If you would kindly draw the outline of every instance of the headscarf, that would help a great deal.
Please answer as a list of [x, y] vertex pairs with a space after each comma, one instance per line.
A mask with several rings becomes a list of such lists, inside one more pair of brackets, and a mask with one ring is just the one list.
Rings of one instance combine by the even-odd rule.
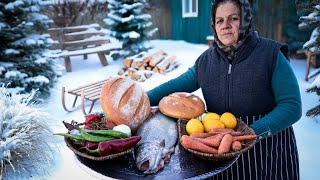
[[244, 42], [248, 36], [250, 32], [254, 30], [252, 19], [252, 10], [250, 4], [247, 0], [231, 0], [240, 4], [240, 19], [239, 36], [237, 42], [229, 46], [226, 46], [219, 40], [215, 30], [215, 10], [217, 5], [221, 2], [225, 1], [227, 0], [212, 0], [212, 18], [212, 22], [213, 34], [215, 38], [215, 42], [219, 48], [223, 51], [229, 60], [233, 60], [235, 56], [235, 54], [239, 48]]

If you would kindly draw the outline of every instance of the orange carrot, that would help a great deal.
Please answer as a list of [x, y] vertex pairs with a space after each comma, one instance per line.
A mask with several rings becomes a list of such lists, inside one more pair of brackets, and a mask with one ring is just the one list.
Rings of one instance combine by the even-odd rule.
[[237, 131], [229, 133], [233, 136], [242, 136], [244, 134], [242, 132]]
[[241, 141], [248, 140], [252, 140], [256, 139], [256, 135], [244, 135], [242, 136], [235, 136], [233, 139], [233, 141]]
[[235, 131], [233, 129], [221, 128], [212, 128], [210, 131], [210, 133], [218, 133], [216, 132], [221, 133], [230, 133]]
[[229, 134], [225, 134], [227, 135], [224, 135], [219, 146], [218, 151], [219, 154], [226, 153], [228, 153], [230, 150], [232, 144], [233, 136]]
[[212, 135], [208, 133], [194, 133], [190, 135], [190, 137], [197, 138], [206, 138]]
[[224, 135], [225, 134], [219, 134], [205, 138], [198, 138], [196, 139], [203, 143], [207, 145], [213, 147], [217, 147], [215, 148], [219, 147], [221, 141]]
[[234, 151], [238, 151], [242, 149], [242, 144], [238, 141], [233, 141], [232, 144], [231, 149]]
[[206, 145], [195, 139], [189, 136], [185, 135], [184, 134], [181, 138], [181, 143], [183, 147], [187, 149], [191, 149], [205, 153], [207, 153], [214, 154], [218, 152], [217, 149], [214, 148]]

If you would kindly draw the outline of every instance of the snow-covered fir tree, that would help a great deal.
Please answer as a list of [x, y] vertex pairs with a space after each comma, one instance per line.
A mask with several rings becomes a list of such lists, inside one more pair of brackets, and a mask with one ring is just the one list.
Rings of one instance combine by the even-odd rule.
[[48, 48], [52, 45], [53, 41], [48, 34], [42, 34], [48, 27], [48, 25], [53, 21], [45, 15], [41, 13], [41, 7], [51, 4], [51, 0], [1, 0], [0, 5], [0, 83], [6, 84], [12, 91], [23, 93], [30, 92], [35, 89], [38, 89], [44, 95], [49, 92], [49, 88], [52, 84], [56, 76], [53, 66], [53, 59], [49, 57], [49, 52]]
[[48, 123], [50, 116], [38, 107], [33, 100], [34, 93], [28, 94], [16, 94], [7, 90], [4, 86], [0, 86], [0, 155], [0, 179], [30, 179], [32, 175], [48, 173], [48, 169], [53, 161], [54, 157], [52, 155], [55, 151], [53, 145], [55, 142], [52, 132]]
[[[318, 75], [315, 79], [311, 86], [311, 88], [307, 89], [307, 93], [308, 92], [316, 93], [319, 97], [320, 95], [320, 75]], [[317, 105], [309, 110], [308, 110], [306, 115], [312, 117], [314, 117], [320, 115], [320, 104]]]
[[106, 23], [106, 27], [110, 30], [110, 36], [114, 37], [123, 43], [123, 50], [119, 51], [120, 56], [126, 56], [136, 54], [143, 51], [150, 49], [151, 47], [148, 41], [152, 36], [158, 29], [152, 27], [151, 16], [150, 14], [146, 14], [144, 11], [145, 7], [149, 4], [144, 0], [107, 0], [109, 13], [108, 14], [104, 21]]
[[[320, 53], [320, 4], [319, 0], [311, 0], [308, 2], [300, 4], [300, 7], [305, 11], [310, 12], [309, 14], [305, 16], [301, 16], [300, 19], [301, 23], [299, 24], [299, 28], [302, 29], [311, 28], [309, 27], [314, 27], [314, 29], [311, 34], [310, 40], [305, 43], [303, 47], [303, 48], [315, 53]], [[311, 86], [312, 87], [307, 90], [307, 92], [316, 92], [317, 95], [320, 96], [320, 75], [318, 75], [315, 79]], [[316, 116], [320, 115], [320, 104], [307, 111], [307, 116]]]

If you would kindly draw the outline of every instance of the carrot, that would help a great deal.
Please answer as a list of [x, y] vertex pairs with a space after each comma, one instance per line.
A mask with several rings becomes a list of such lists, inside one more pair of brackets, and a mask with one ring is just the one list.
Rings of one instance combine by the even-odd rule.
[[210, 131], [210, 133], [230, 133], [235, 131], [233, 129], [221, 128], [212, 128]]
[[206, 145], [195, 139], [189, 136], [185, 135], [184, 134], [181, 138], [181, 143], [183, 147], [187, 149], [191, 149], [205, 153], [207, 153], [214, 154], [218, 152], [217, 149], [214, 148]]
[[234, 136], [241, 136], [244, 134], [241, 132], [232, 130], [232, 129], [215, 128], [215, 129], [207, 133], [194, 133], [190, 135], [191, 137], [196, 138], [206, 138], [217, 135], [217, 134], [221, 134], [226, 135], [224, 134], [229, 133]]
[[233, 136], [229, 134], [225, 134], [227, 135], [224, 135], [219, 146], [218, 150], [218, 154], [227, 153], [229, 152], [232, 144]]
[[241, 141], [248, 140], [252, 140], [256, 139], [256, 135], [244, 135], [242, 136], [235, 136], [233, 139], [233, 141]]
[[190, 137], [197, 138], [206, 138], [212, 135], [208, 133], [194, 133], [190, 135]]
[[215, 148], [219, 147], [221, 141], [224, 135], [225, 134], [219, 134], [205, 138], [198, 138], [196, 139], [203, 143], [207, 145], [213, 147], [217, 147]]
[[237, 131], [229, 133], [233, 136], [242, 136], [244, 134], [242, 132]]
[[242, 149], [242, 144], [238, 141], [233, 141], [232, 144], [231, 149], [234, 151], [238, 151]]

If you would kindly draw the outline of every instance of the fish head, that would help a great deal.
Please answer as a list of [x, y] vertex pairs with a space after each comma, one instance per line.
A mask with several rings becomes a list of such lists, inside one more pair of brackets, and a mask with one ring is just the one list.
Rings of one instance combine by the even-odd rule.
[[136, 165], [139, 170], [144, 172], [144, 174], [152, 174], [158, 171], [164, 167], [164, 161], [162, 158], [163, 154], [165, 150], [165, 140], [161, 140], [160, 142], [153, 142], [149, 141], [141, 143], [137, 145], [137, 151], [135, 151], [136, 155]]

